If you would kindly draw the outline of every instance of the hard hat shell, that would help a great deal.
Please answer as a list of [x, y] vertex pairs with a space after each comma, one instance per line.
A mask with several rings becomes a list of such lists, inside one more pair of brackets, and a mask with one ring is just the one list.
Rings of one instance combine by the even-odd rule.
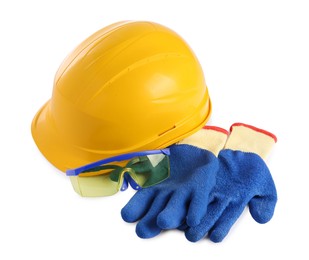
[[113, 24], [98, 31], [81, 43], [64, 61], [59, 68], [55, 76], [52, 98], [39, 110], [32, 122], [32, 134], [36, 144], [47, 160], [62, 171], [105, 158], [134, 151], [163, 148], [175, 143], [203, 127], [206, 123], [211, 113], [211, 104], [202, 69], [194, 53], [183, 39], [177, 34], [168, 28], [157, 23], [142, 21], [126, 21]]

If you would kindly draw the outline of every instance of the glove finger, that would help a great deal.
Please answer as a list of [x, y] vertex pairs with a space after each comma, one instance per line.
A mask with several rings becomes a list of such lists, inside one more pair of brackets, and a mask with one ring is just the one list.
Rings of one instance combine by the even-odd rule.
[[277, 197], [275, 193], [270, 195], [264, 196], [257, 196], [253, 197], [249, 203], [249, 210], [251, 215], [255, 221], [262, 224], [268, 222], [272, 217], [273, 216], [277, 200]]
[[167, 194], [159, 194], [154, 200], [145, 216], [143, 216], [136, 226], [136, 234], [141, 238], [150, 238], [154, 237], [159, 234], [162, 230], [157, 224], [157, 217], [159, 214], [164, 208], [166, 204], [166, 201], [170, 198], [168, 198]]
[[183, 192], [175, 192], [171, 197], [166, 206], [158, 216], [157, 220], [157, 224], [160, 228], [165, 229], [173, 229], [178, 227], [183, 223], [185, 222], [188, 206], [189, 195]]
[[209, 237], [211, 241], [216, 242], [221, 242], [226, 236], [233, 225], [242, 213], [246, 207], [247, 203], [238, 204], [234, 203], [231, 203], [225, 210], [215, 224], [211, 229], [209, 232]]
[[224, 200], [216, 199], [208, 205], [207, 213], [206, 214], [201, 221], [200, 224], [194, 227], [189, 227], [185, 232], [186, 239], [192, 242], [196, 242], [205, 237], [208, 232], [210, 229], [216, 222], [224, 211], [228, 204], [228, 200]]
[[206, 190], [203, 190], [203, 193], [199, 192], [195, 192], [190, 203], [186, 222], [188, 226], [193, 227], [199, 225], [202, 219], [205, 215], [207, 211], [207, 207], [209, 202], [209, 193], [212, 187], [208, 187], [210, 188]]
[[129, 201], [122, 209], [121, 211], [121, 215], [123, 220], [130, 223], [135, 222], [144, 216], [147, 212], [153, 200], [155, 192], [154, 189], [146, 188], [148, 189], [143, 189], [135, 193], [134, 195]]

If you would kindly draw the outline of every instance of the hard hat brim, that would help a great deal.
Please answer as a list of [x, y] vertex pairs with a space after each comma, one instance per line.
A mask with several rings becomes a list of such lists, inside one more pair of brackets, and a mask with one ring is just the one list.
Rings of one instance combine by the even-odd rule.
[[[53, 165], [62, 172], [66, 172], [66, 170], [79, 167], [108, 157], [118, 155], [117, 153], [113, 154], [101, 153], [89, 153], [89, 150], [86, 150], [71, 143], [67, 139], [62, 137], [60, 131], [56, 126], [50, 113], [51, 100], [48, 100], [37, 113], [32, 121], [31, 130], [33, 138], [38, 148], [45, 158]], [[193, 127], [191, 130], [180, 136], [177, 135], [177, 139], [171, 139], [171, 141], [155, 147], [140, 147], [136, 150], [158, 149], [165, 148], [195, 132], [206, 124], [211, 114], [212, 108], [210, 98], [208, 101], [207, 113], [203, 121], [198, 125]], [[136, 151], [132, 149], [131, 152]]]

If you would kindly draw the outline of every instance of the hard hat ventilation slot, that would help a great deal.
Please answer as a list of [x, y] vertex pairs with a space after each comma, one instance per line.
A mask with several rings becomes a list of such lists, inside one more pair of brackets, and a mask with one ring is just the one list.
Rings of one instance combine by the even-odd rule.
[[157, 135], [160, 136], [161, 136], [170, 131], [176, 128], [175, 124], [174, 126], [170, 128], [159, 134]]

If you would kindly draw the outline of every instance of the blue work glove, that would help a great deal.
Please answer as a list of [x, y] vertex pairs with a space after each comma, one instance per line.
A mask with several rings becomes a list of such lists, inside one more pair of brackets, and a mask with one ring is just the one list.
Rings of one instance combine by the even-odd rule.
[[207, 207], [207, 212], [199, 225], [186, 229], [185, 233], [186, 237], [189, 241], [195, 242], [208, 235], [211, 241], [216, 242], [220, 242], [225, 238], [232, 226], [243, 212], [248, 204], [252, 218], [259, 223], [266, 223], [272, 218], [277, 200], [277, 195], [275, 185], [269, 170], [263, 159], [276, 141], [276, 137], [270, 133], [254, 127], [243, 124], [234, 124], [231, 128], [231, 133], [226, 144], [224, 149], [218, 154], [219, 164], [219, 170], [215, 187], [209, 197], [210, 201]]
[[227, 131], [216, 127], [205, 127], [181, 142], [170, 147], [170, 177], [166, 180], [154, 186], [142, 189], [137, 192], [124, 207], [121, 212], [122, 218], [127, 222], [134, 222], [139, 221], [136, 227], [136, 234], [142, 238], [151, 238], [157, 235], [164, 229], [176, 228], [186, 221], [191, 227], [199, 224], [203, 216], [206, 214], [207, 204], [209, 200], [208, 195], [215, 184], [217, 171], [219, 166], [217, 156], [218, 152], [223, 148], [227, 138]]

